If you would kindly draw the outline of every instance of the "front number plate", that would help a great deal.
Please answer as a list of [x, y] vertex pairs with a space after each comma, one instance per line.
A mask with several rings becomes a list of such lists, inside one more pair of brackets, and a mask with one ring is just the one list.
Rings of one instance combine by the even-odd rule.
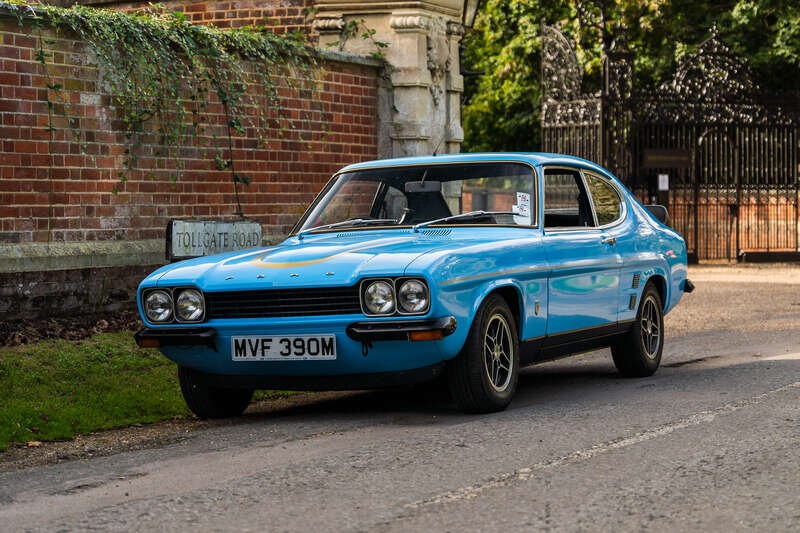
[[336, 360], [336, 341], [334, 335], [313, 335], [311, 336], [242, 336], [232, 337], [231, 353], [233, 361], [276, 361], [299, 360]]

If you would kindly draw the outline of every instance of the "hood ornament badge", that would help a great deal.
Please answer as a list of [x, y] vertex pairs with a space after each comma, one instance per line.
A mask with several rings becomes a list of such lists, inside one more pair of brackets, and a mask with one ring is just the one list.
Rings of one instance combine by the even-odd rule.
[[334, 272], [330, 271], [325, 273], [326, 276], [334, 276], [335, 274]]
[[299, 274], [297, 273], [292, 273], [291, 272], [290, 277], [299, 277]]

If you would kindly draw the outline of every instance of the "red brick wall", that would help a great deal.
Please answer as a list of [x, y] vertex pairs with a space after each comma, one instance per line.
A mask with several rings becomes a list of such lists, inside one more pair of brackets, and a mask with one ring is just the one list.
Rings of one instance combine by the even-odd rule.
[[[167, 158], [156, 155], [163, 150], [154, 140], [154, 135], [145, 135], [136, 150], [139, 162], [122, 185], [117, 174], [124, 169], [126, 142], [109, 95], [103, 93], [97, 68], [87, 63], [87, 45], [64, 34], [44, 36], [55, 43], [45, 45], [54, 53], [48, 65], [49, 78], [35, 56], [37, 40], [13, 20], [0, 20], [0, 243], [29, 242], [162, 239], [169, 218], [234, 218], [236, 207], [230, 173], [215, 170], [214, 155], [228, 146], [222, 106], [212, 100], [204, 115], [207, 125], [199, 138], [186, 138], [186, 146], [172, 150]], [[343, 165], [377, 157], [377, 68], [360, 64], [327, 62], [318, 74], [320, 82], [314, 90], [283, 86], [280, 92], [280, 112], [273, 112], [267, 145], [260, 145], [251, 126], [245, 135], [234, 135], [234, 158], [239, 173], [249, 176], [252, 184], [241, 188], [244, 215], [263, 224], [265, 235], [284, 235], [332, 173]], [[63, 97], [67, 105], [55, 105], [53, 142], [48, 127], [48, 82], [64, 85], [57, 94], [49, 90], [51, 102]]]
[[[297, 31], [304, 31], [310, 33], [309, 24], [309, 10], [313, 5], [313, 0], [211, 0], [207, 1], [187, 0], [168, 0], [156, 4], [167, 11], [176, 11], [183, 12], [189, 20], [197, 24], [214, 25], [221, 28], [235, 28], [247, 26], [263, 26], [279, 34]], [[96, 0], [83, 0], [80, 4], [124, 10], [132, 10], [144, 8], [153, 9], [148, 1], [123, 2]], [[59, 3], [67, 7], [75, 3], [71, 0], [66, 0]]]

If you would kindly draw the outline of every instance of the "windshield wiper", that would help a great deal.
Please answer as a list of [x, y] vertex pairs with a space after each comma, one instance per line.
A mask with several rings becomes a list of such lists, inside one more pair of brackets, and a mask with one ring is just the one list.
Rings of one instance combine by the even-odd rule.
[[371, 219], [355, 218], [333, 223], [332, 223], [305, 229], [300, 231], [295, 235], [298, 239], [302, 240], [305, 234], [319, 230], [331, 229], [334, 228], [348, 226], [355, 226], [392, 223], [396, 224], [398, 222], [394, 219]]
[[478, 219], [488, 216], [499, 215], [519, 215], [519, 213], [504, 211], [486, 211], [478, 210], [450, 216], [423, 222], [417, 224], [412, 227], [413, 232], [417, 232], [422, 228], [435, 224], [449, 223], [455, 221], [461, 220]]

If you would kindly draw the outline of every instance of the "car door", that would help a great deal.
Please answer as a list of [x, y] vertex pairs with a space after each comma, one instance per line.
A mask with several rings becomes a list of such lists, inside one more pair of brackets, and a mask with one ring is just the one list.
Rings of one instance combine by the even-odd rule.
[[548, 280], [548, 312], [547, 337], [557, 338], [574, 334], [578, 336], [591, 336], [603, 329], [616, 327], [619, 302], [619, 282], [621, 259], [615, 248], [615, 239], [607, 230], [599, 226], [591, 196], [582, 172], [575, 168], [544, 168], [543, 184], [544, 194], [544, 217], [543, 244], [551, 269]]
[[627, 206], [617, 185], [611, 180], [599, 174], [584, 171], [583, 175], [591, 201], [598, 227], [602, 232], [604, 240], [611, 246], [619, 257], [620, 264], [619, 271], [619, 290], [617, 294], [617, 301], [618, 321], [629, 319], [631, 314], [635, 314], [635, 298], [631, 299], [632, 293], [636, 293], [637, 283], [634, 278], [634, 273], [642, 269], [640, 261], [633, 259], [637, 256], [635, 242], [642, 237], [639, 232], [632, 229], [632, 222], [628, 217]]

